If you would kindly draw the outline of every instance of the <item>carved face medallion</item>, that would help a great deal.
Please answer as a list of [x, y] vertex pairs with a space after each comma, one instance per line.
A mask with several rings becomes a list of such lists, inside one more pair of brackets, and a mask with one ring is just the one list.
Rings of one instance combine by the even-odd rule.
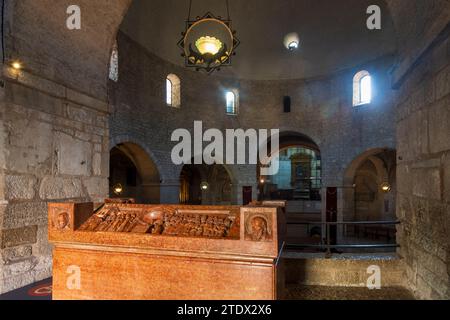
[[254, 214], [246, 217], [245, 230], [245, 239], [253, 241], [271, 241], [272, 239], [271, 229], [271, 225], [268, 218], [265, 214]]
[[56, 213], [53, 218], [53, 226], [58, 230], [69, 230], [70, 228], [69, 214], [66, 212], [58, 212], [60, 213]]

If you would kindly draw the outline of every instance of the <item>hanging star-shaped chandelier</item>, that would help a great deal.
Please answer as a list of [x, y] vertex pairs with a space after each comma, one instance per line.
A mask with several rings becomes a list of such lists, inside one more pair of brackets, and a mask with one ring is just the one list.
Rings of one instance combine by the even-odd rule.
[[194, 20], [190, 19], [192, 3], [192, 0], [190, 0], [190, 4], [188, 18], [186, 21], [186, 27], [182, 34], [182, 39], [178, 42], [178, 46], [182, 49], [182, 55], [185, 59], [185, 67], [195, 68], [198, 71], [204, 71], [210, 74], [215, 71], [219, 71], [221, 67], [227, 66], [231, 66], [231, 57], [236, 54], [235, 50], [239, 46], [240, 42], [236, 36], [236, 31], [233, 32], [229, 12], [228, 0], [227, 1], [228, 18], [224, 19], [219, 16], [214, 16], [211, 12], [207, 12], [204, 16], [198, 17]]

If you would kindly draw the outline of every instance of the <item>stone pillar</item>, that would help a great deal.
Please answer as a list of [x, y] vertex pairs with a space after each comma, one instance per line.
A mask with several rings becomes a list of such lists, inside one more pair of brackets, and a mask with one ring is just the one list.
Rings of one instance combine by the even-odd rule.
[[139, 186], [140, 192], [139, 190], [139, 195], [140, 199], [137, 199], [139, 203], [150, 204], [157, 204], [161, 203], [161, 184], [159, 183], [146, 183]]
[[242, 198], [242, 186], [238, 184], [232, 184], [231, 188], [232, 192], [231, 199], [233, 205], [238, 205], [242, 204], [243, 199]]
[[321, 192], [322, 205], [321, 212], [321, 219], [322, 227], [321, 225], [322, 239], [325, 240], [326, 238], [326, 227], [324, 223], [326, 222], [326, 209], [327, 191], [326, 193], [327, 187], [322, 187]]
[[164, 181], [160, 186], [160, 194], [161, 204], [179, 204], [180, 184], [179, 180], [173, 181]]
[[[336, 222], [343, 222], [342, 207], [343, 209], [342, 200], [342, 191], [343, 191], [342, 187], [332, 187], [328, 186], [328, 187], [322, 187], [322, 223], [327, 222], [327, 206], [328, 208], [327, 202], [329, 201], [327, 192], [328, 188], [336, 188], [337, 205], [336, 209]], [[343, 227], [342, 225], [335, 226], [331, 224], [329, 230], [336, 230], [331, 233], [336, 233], [336, 239], [338, 245], [342, 239]], [[322, 232], [323, 238], [326, 244], [327, 236], [327, 228], [325, 224], [322, 227]], [[333, 239], [332, 240], [333, 243]]]
[[[345, 188], [341, 186], [342, 187], [338, 187], [337, 192], [337, 223], [341, 223], [348, 220], [346, 218], [345, 220], [344, 207], [344, 198]], [[337, 226], [337, 244], [338, 244], [342, 243], [344, 232], [346, 226], [345, 226], [341, 224]]]

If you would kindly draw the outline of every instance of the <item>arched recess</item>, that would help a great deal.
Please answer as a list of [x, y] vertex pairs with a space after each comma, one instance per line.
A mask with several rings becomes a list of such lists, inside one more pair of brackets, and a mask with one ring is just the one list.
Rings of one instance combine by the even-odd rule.
[[[108, 69], [111, 52], [118, 30], [133, 0], [118, 0], [114, 1], [104, 0], [80, 0], [75, 3], [81, 9], [81, 30], [71, 30], [66, 27], [66, 21], [69, 17], [68, 7], [75, 4], [66, 1], [39, 0], [41, 1], [24, 0], [22, 1], [5, 1], [4, 24], [4, 31], [5, 63], [18, 58], [22, 62], [26, 71], [32, 74], [68, 87], [103, 101], [107, 101], [107, 89]], [[51, 19], [49, 19], [49, 8], [51, 8]]]
[[271, 141], [268, 142], [268, 153], [272, 160], [275, 156], [279, 156], [279, 170], [277, 174], [272, 176], [261, 176], [261, 166], [258, 166], [258, 179], [260, 183], [260, 198], [266, 200], [270, 199], [273, 200], [278, 199], [298, 202], [294, 210], [302, 212], [306, 211], [320, 213], [321, 189], [321, 183], [322, 165], [320, 149], [318, 145], [309, 137], [301, 133], [290, 131], [286, 131], [279, 134], [279, 150], [271, 150]]
[[[395, 150], [389, 149], [375, 148], [365, 152], [353, 160], [347, 169], [344, 176], [343, 209], [343, 221], [371, 221], [395, 220], [395, 201], [396, 179], [396, 154]], [[384, 184], [388, 184], [391, 190], [387, 191], [382, 188]]]
[[180, 204], [207, 205], [229, 205], [233, 204], [233, 196], [232, 192], [233, 188], [233, 179], [231, 174], [225, 165], [216, 164], [212, 165], [200, 164], [202, 165], [188, 164], [183, 167], [180, 176]]
[[[121, 143], [112, 148], [110, 154], [110, 197], [126, 197], [135, 198], [138, 203], [160, 203], [160, 186], [161, 180], [159, 170], [154, 162], [141, 146], [131, 142]], [[119, 184], [124, 188], [122, 194], [114, 194], [114, 187]]]

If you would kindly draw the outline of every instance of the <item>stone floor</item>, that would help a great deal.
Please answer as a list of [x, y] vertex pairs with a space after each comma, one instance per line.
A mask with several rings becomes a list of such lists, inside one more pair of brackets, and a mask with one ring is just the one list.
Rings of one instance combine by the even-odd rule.
[[[413, 296], [408, 290], [399, 287], [383, 288], [380, 290], [370, 290], [366, 288], [344, 287], [305, 286], [291, 285], [286, 288], [286, 300], [414, 300]], [[51, 279], [48, 279], [0, 296], [0, 300], [51, 300]]]
[[388, 287], [377, 290], [370, 290], [366, 288], [352, 287], [336, 287], [314, 286], [302, 286], [295, 285], [287, 287], [287, 294], [286, 299], [289, 300], [414, 300], [413, 295], [406, 289], [399, 287]]

